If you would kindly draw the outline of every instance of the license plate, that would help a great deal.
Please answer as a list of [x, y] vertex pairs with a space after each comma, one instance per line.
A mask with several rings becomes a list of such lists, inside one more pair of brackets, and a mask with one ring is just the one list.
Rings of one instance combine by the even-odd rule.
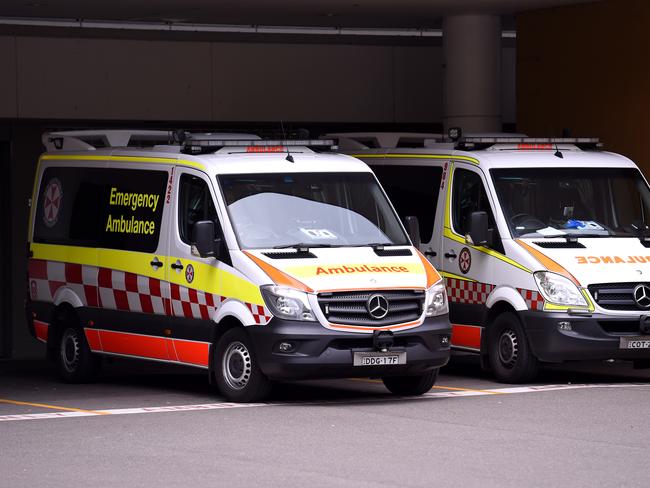
[[633, 336], [629, 337], [620, 337], [620, 349], [650, 349], [650, 336]]
[[384, 353], [378, 352], [353, 352], [353, 366], [378, 366], [397, 365], [406, 364], [406, 352], [388, 352]]

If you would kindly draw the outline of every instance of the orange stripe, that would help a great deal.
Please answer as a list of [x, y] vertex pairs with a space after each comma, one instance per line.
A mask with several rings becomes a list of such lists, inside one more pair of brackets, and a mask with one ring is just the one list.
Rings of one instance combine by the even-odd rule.
[[395, 286], [393, 287], [375, 287], [377, 288], [370, 287], [348, 288], [341, 288], [325, 290], [319, 290], [319, 293], [339, 292], [354, 291], [363, 291], [367, 290], [372, 291], [389, 291], [398, 289], [415, 290], [424, 290], [421, 288], [410, 286]]
[[100, 351], [102, 350], [100, 338], [99, 333], [96, 329], [92, 329], [86, 328], [85, 331], [85, 335], [89, 346], [91, 350], [96, 351]]
[[246, 251], [242, 251], [262, 269], [276, 284], [288, 286], [297, 289], [310, 293], [314, 291], [311, 288], [281, 271], [257, 257]]
[[394, 326], [374, 327], [369, 327], [346, 325], [334, 324], [330, 323], [329, 325], [333, 328], [338, 328], [348, 330], [354, 330], [365, 331], [372, 330], [370, 331], [377, 330], [396, 330], [415, 325], [419, 325], [419, 321], [409, 322], [411, 323], [402, 324]]
[[108, 352], [156, 359], [169, 360], [166, 347], [166, 339], [161, 337], [147, 336], [111, 331], [105, 331], [103, 330], [99, 332], [103, 352]]
[[34, 320], [33, 322], [35, 334], [37, 339], [47, 343], [48, 335], [49, 324], [38, 320]]
[[580, 286], [579, 281], [569, 272], [563, 267], [559, 264], [548, 257], [541, 252], [527, 244], [521, 240], [517, 240], [515, 241], [525, 249], [545, 267], [550, 271], [560, 274], [571, 280], [575, 285]]
[[458, 324], [452, 324], [452, 334], [451, 341], [453, 346], [467, 347], [480, 350], [481, 346], [481, 337], [482, 327]]
[[416, 249], [416, 251], [425, 269], [427, 278], [427, 288], [428, 288], [440, 281], [441, 277], [437, 271], [424, 255], [420, 251]]
[[183, 340], [173, 339], [174, 347], [179, 361], [185, 363], [194, 364], [204, 366], [208, 366], [209, 362], [209, 344]]

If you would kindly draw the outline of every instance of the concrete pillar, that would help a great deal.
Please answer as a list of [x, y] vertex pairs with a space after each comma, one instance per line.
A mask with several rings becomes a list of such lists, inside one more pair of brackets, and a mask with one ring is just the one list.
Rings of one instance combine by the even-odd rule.
[[501, 105], [501, 25], [499, 16], [479, 14], [464, 14], [445, 17], [443, 38], [445, 63], [444, 101], [445, 113], [443, 122], [446, 129], [450, 127], [461, 127], [464, 133], [473, 132], [502, 132]]

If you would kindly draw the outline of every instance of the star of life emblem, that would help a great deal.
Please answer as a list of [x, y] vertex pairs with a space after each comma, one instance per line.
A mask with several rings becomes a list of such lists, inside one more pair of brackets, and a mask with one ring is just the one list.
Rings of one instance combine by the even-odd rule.
[[45, 225], [51, 228], [56, 225], [62, 204], [63, 200], [63, 194], [61, 182], [58, 179], [54, 178], [47, 184], [45, 191], [43, 203], [43, 218]]

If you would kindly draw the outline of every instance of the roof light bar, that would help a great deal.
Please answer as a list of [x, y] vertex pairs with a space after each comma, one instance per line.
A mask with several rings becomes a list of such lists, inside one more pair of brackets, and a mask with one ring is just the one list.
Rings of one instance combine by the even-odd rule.
[[463, 137], [457, 141], [455, 141], [457, 149], [468, 150], [486, 149], [496, 145], [503, 145], [499, 147], [493, 149], [510, 150], [548, 150], [557, 149], [557, 145], [571, 145], [583, 150], [598, 150], [602, 149], [602, 144], [598, 138], [579, 137], [573, 138], [562, 137], [554, 138], [513, 137], [482, 137], [479, 136], [475, 137]]
[[258, 139], [244, 140], [204, 139], [195, 140], [190, 138], [184, 142], [183, 152], [191, 154], [201, 154], [210, 153], [225, 147], [240, 148], [244, 151], [249, 153], [282, 152], [288, 147], [316, 147], [327, 148], [335, 145], [334, 141], [327, 139], [263, 140]]
[[203, 139], [197, 140], [190, 138], [186, 141], [186, 145], [206, 147], [236, 147], [259, 146], [321, 146], [326, 147], [334, 145], [334, 141], [322, 139], [297, 140], [262, 140], [258, 139], [246, 140]]
[[521, 137], [465, 137], [461, 140], [464, 142], [471, 142], [481, 144], [496, 144], [500, 143], [509, 144], [596, 144], [600, 142], [599, 138], [543, 138]]

